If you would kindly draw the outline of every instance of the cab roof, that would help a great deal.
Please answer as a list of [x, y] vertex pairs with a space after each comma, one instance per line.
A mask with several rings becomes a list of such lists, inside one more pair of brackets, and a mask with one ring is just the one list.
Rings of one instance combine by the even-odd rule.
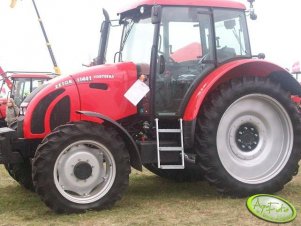
[[29, 78], [36, 79], [49, 79], [53, 78], [53, 75], [49, 74], [35, 73], [19, 73], [17, 74], [12, 74], [11, 77], [14, 78], [26, 78], [31, 79]]
[[175, 6], [190, 6], [209, 7], [216, 7], [223, 8], [240, 9], [245, 10], [246, 8], [244, 4], [236, 1], [224, 0], [130, 0], [119, 10], [119, 14], [136, 8], [141, 6], [150, 5]]

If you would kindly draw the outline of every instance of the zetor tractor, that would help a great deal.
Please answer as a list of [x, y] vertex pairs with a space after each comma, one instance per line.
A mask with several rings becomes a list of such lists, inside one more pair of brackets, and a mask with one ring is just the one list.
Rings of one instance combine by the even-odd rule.
[[0, 133], [0, 162], [10, 167], [12, 175], [22, 184], [31, 184], [47, 206], [57, 212], [79, 212], [87, 210], [109, 208], [120, 198], [128, 186], [131, 167], [141, 171], [143, 166], [162, 177], [181, 181], [207, 179], [222, 194], [241, 197], [259, 193], [273, 193], [279, 191], [296, 175], [301, 154], [301, 125], [299, 113], [291, 99], [292, 95], [301, 96], [301, 85], [283, 68], [252, 56], [247, 27], [245, 6], [238, 2], [219, 0], [181, 0], [142, 0], [124, 8], [120, 13], [119, 23], [123, 28], [119, 51], [115, 54], [116, 64], [104, 64], [111, 22], [106, 11], [102, 29], [99, 55], [96, 61], [97, 65], [77, 74], [55, 78], [36, 89], [23, 101], [16, 131], [9, 128], [1, 128]]

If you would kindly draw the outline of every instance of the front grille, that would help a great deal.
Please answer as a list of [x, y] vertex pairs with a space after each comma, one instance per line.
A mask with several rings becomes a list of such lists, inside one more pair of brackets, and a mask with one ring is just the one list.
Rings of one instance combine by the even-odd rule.
[[69, 120], [70, 122], [70, 109], [71, 103], [70, 98], [69, 96], [65, 96], [59, 101], [53, 109], [51, 113], [50, 122], [50, 126], [51, 130], [53, 130], [58, 126], [67, 123]]

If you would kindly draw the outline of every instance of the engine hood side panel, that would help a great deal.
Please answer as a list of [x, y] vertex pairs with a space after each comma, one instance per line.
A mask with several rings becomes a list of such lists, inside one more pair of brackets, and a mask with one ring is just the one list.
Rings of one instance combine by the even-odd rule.
[[35, 94], [29, 102], [27, 108], [23, 123], [23, 130], [24, 138], [29, 139], [42, 139], [59, 125], [64, 124], [69, 121], [89, 120], [90, 121], [101, 122], [99, 119], [77, 114], [76, 111], [89, 111], [96, 112], [109, 117], [114, 120], [118, 120], [137, 113], [137, 107], [131, 104], [124, 96], [126, 92], [137, 79], [137, 72], [136, 65], [132, 63], [119, 63], [110, 65], [103, 65], [92, 67], [82, 72], [67, 76], [61, 76], [51, 80], [48, 85]]
[[[137, 72], [136, 65], [132, 63], [119, 63], [110, 65], [110, 64], [93, 67], [91, 69], [72, 76], [77, 85], [79, 93], [81, 105], [81, 110], [88, 111], [97, 112], [107, 116], [114, 120], [118, 120], [137, 113], [137, 107], [131, 104], [124, 96], [126, 92], [137, 79]], [[85, 118], [88, 116], [82, 115], [82, 120], [91, 120], [91, 118]]]
[[[75, 113], [80, 107], [79, 96], [75, 81], [69, 76], [61, 76], [63, 77], [58, 77], [50, 81], [48, 85], [37, 93], [30, 101], [28, 104], [26, 114], [24, 118], [23, 126], [23, 130], [24, 138], [31, 139], [35, 139], [44, 138], [52, 130], [57, 126], [63, 123], [70, 121], [76, 121], [80, 120], [80, 116]], [[68, 102], [64, 101], [68, 98]], [[66, 103], [68, 104], [61, 104]]]

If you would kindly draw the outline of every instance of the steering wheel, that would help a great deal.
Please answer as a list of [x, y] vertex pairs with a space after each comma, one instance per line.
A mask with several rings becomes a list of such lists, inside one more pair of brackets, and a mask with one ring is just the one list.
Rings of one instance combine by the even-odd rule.
[[[178, 62], [176, 62], [169, 54], [168, 60], [167, 58], [166, 62], [174, 64], [178, 64]], [[161, 54], [164, 58], [165, 57], [165, 53], [161, 51], [158, 51], [158, 56], [159, 54], [158, 59]]]
[[207, 53], [203, 55], [198, 62], [198, 64], [203, 64], [204, 61], [208, 60], [209, 56], [209, 54]]

